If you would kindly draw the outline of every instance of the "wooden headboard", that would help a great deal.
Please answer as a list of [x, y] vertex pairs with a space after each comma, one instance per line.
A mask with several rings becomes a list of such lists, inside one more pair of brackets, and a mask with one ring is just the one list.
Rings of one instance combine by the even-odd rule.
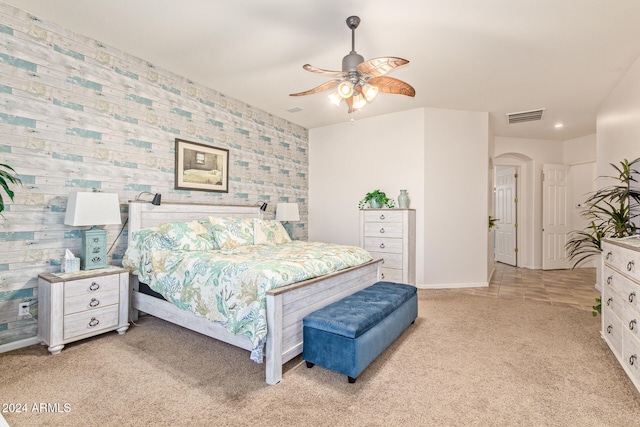
[[258, 206], [234, 205], [212, 205], [192, 203], [179, 203], [163, 202], [161, 205], [157, 206], [145, 201], [129, 201], [129, 212], [128, 241], [131, 241], [131, 234], [134, 232], [144, 228], [152, 227], [164, 222], [185, 221], [206, 219], [210, 216], [247, 217], [262, 218], [262, 212]]

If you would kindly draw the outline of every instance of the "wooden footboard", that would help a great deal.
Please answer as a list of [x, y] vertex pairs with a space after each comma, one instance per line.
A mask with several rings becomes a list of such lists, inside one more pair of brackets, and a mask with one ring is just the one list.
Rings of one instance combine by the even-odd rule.
[[[379, 281], [379, 259], [361, 265], [273, 290], [267, 292], [267, 323], [268, 333], [266, 339], [265, 361], [266, 367], [266, 382], [271, 385], [280, 382], [282, 378], [282, 365], [302, 352], [302, 320], [305, 315]], [[131, 319], [135, 321], [140, 311], [244, 349], [251, 351], [251, 342], [247, 337], [232, 334], [219, 324], [181, 309], [164, 300], [139, 292], [137, 276], [131, 274]], [[203, 219], [210, 215], [231, 216], [261, 217], [261, 212], [257, 207], [245, 206], [221, 206], [171, 203], [155, 206], [148, 203], [132, 202], [129, 205], [129, 240], [132, 233], [140, 229], [156, 225], [161, 222]]]

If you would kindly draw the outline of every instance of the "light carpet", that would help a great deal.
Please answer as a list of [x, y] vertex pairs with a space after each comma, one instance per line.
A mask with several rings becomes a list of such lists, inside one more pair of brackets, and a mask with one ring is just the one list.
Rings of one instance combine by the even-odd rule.
[[[446, 290], [419, 290], [419, 318], [350, 385], [346, 377], [317, 366], [309, 370], [299, 356], [285, 365], [284, 381], [274, 387], [264, 383], [264, 366], [249, 361], [249, 353], [155, 318], [143, 318], [123, 336], [111, 333], [67, 345], [59, 356], [49, 356], [45, 346], [33, 346], [0, 355], [0, 403], [27, 404], [27, 412], [3, 412], [10, 426], [229, 426], [640, 426], [640, 396], [598, 333], [601, 318], [579, 309], [468, 295]], [[38, 412], [31, 410], [33, 403], [58, 404], [59, 412]]]

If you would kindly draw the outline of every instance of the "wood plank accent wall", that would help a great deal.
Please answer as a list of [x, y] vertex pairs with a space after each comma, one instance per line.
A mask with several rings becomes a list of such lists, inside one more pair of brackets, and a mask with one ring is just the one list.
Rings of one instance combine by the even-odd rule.
[[[24, 184], [15, 188], [16, 194], [13, 204], [5, 197], [6, 209], [0, 221], [0, 345], [36, 336], [37, 304], [31, 305], [32, 316], [18, 317], [18, 303], [37, 299], [37, 274], [59, 271], [64, 250], [69, 249], [77, 255], [80, 250], [80, 229], [63, 225], [68, 193], [75, 191], [98, 191], [119, 193], [123, 224], [127, 217], [127, 202], [143, 191], [162, 193], [162, 201], [171, 201], [254, 205], [259, 199], [271, 203], [265, 217], [273, 217], [276, 202], [298, 202], [301, 210], [301, 221], [295, 224], [294, 237], [303, 239], [307, 237], [308, 157], [308, 130], [296, 125], [108, 46], [45, 21], [6, 4], [0, 4], [0, 162], [14, 166]], [[174, 153], [175, 137], [228, 149], [230, 153], [229, 193], [174, 190]], [[111, 263], [119, 266], [127, 244], [126, 227], [110, 253]], [[109, 246], [113, 245], [121, 226], [107, 226]]]

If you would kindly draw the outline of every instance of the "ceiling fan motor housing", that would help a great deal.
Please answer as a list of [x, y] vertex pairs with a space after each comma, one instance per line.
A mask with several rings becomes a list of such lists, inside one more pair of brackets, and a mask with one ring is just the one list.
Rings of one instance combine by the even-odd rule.
[[353, 52], [343, 57], [342, 63], [342, 72], [357, 72], [357, 66], [363, 62], [364, 62], [364, 57], [361, 55]]

